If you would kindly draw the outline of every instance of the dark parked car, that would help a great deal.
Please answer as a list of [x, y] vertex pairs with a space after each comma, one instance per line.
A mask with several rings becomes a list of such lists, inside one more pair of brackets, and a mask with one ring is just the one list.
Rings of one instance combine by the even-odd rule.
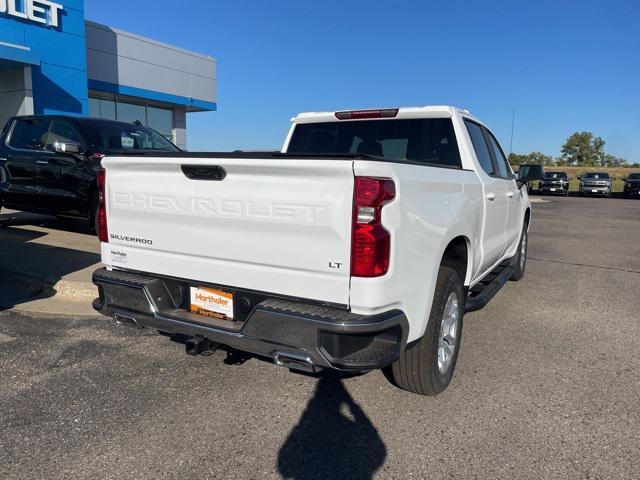
[[540, 180], [538, 189], [540, 193], [561, 194], [567, 196], [569, 193], [569, 183], [570, 179], [566, 172], [546, 172], [541, 180]]
[[640, 198], [640, 173], [631, 173], [626, 178], [623, 192], [623, 196], [627, 198], [633, 197]]
[[607, 172], [588, 172], [580, 177], [579, 194], [580, 196], [587, 195], [597, 195], [611, 197], [612, 185], [612, 179]]
[[98, 196], [96, 176], [102, 159], [105, 155], [140, 151], [161, 151], [176, 152], [180, 149], [156, 131], [139, 125], [103, 119], [45, 115], [37, 116], [14, 117], [7, 122], [0, 137], [0, 205], [21, 210], [82, 219], [87, 221], [90, 228], [94, 228]]

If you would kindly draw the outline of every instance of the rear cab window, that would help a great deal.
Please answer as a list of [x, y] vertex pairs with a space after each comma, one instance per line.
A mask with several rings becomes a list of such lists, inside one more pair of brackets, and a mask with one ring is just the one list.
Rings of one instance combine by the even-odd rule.
[[129, 124], [121, 122], [114, 122], [106, 120], [95, 120], [91, 119], [82, 123], [83, 128], [86, 130], [92, 140], [93, 148], [102, 151], [126, 152], [129, 151], [156, 151], [177, 152], [181, 150], [174, 145], [162, 135], [150, 128], [135, 124]]
[[60, 119], [55, 119], [51, 121], [48, 133], [45, 137], [44, 148], [53, 151], [56, 143], [76, 144], [84, 148], [84, 142], [82, 137], [75, 127], [68, 121]]
[[343, 120], [314, 123], [301, 123], [296, 125], [287, 149], [287, 154], [324, 155], [354, 155], [358, 154], [369, 155], [392, 161], [404, 161], [434, 166], [442, 166], [461, 169], [461, 160], [452, 120], [448, 118], [394, 119], [379, 120]]

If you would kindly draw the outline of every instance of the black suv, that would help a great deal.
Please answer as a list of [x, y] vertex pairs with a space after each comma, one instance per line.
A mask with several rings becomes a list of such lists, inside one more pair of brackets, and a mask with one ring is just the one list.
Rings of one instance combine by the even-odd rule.
[[95, 227], [95, 214], [98, 203], [96, 175], [102, 158], [106, 155], [125, 152], [148, 151], [178, 152], [180, 149], [156, 131], [140, 125], [101, 119], [50, 115], [16, 117], [9, 119], [0, 136], [0, 205], [21, 210], [82, 219], [87, 221], [90, 228]]
[[569, 195], [569, 183], [570, 179], [566, 172], [545, 172], [544, 177], [540, 180], [538, 189], [540, 193], [561, 194], [566, 196]]
[[635, 198], [640, 198], [640, 173], [631, 173], [626, 177], [624, 186], [623, 195], [626, 198], [634, 197]]

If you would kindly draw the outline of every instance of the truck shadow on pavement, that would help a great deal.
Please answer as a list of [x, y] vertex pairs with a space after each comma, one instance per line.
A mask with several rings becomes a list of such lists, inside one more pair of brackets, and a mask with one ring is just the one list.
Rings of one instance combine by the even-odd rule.
[[278, 462], [278, 471], [286, 479], [304, 480], [321, 479], [371, 479], [376, 471], [383, 465], [387, 455], [387, 450], [375, 427], [360, 407], [347, 392], [339, 376], [334, 374], [327, 374], [319, 379], [314, 396], [309, 402], [299, 422], [291, 432], [279, 451]]
[[[50, 234], [42, 229], [12, 228], [27, 225], [38, 225], [39, 223], [30, 221], [27, 213], [24, 218], [18, 213], [2, 213], [0, 217], [0, 310], [7, 309], [33, 300], [49, 298], [57, 294], [53, 287], [61, 280], [71, 275], [75, 275], [100, 261], [100, 257], [97, 253], [69, 247], [63, 240], [58, 239], [54, 243], [45, 238]], [[86, 282], [90, 282], [89, 273], [80, 277], [87, 276]], [[72, 224], [67, 231], [74, 232]]]

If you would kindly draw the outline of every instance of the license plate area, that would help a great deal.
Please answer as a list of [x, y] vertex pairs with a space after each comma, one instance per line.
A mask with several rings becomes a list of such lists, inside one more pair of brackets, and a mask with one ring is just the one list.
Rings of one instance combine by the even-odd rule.
[[189, 312], [216, 319], [231, 321], [235, 321], [234, 309], [235, 311], [234, 298], [233, 293], [209, 287], [199, 286], [190, 286], [190, 297]]

